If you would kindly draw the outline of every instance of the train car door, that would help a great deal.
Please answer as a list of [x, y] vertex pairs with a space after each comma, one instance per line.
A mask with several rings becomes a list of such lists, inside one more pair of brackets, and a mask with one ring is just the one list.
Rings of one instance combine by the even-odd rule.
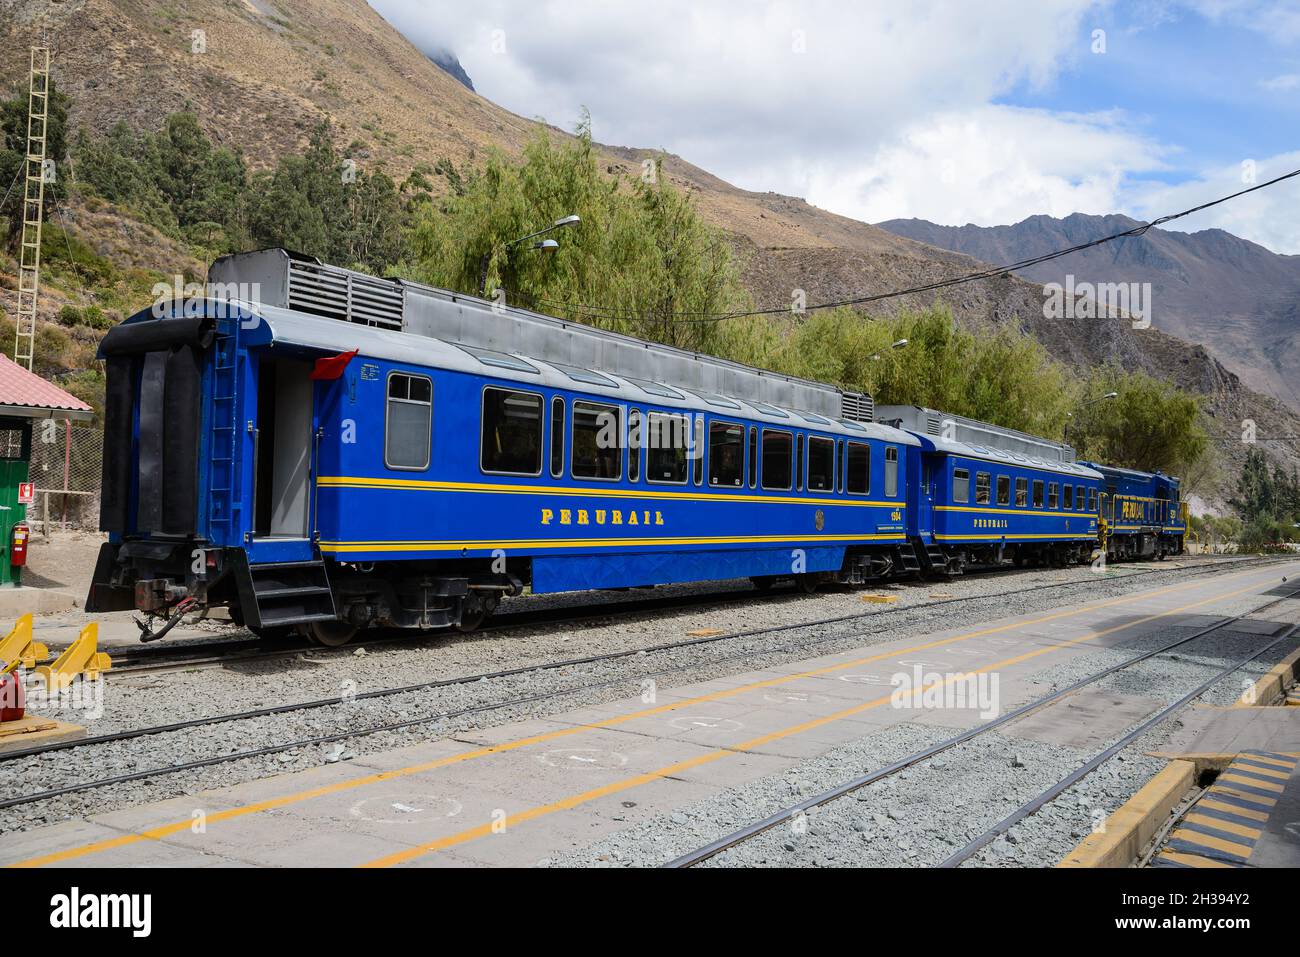
[[945, 460], [929, 455], [921, 454], [920, 491], [918, 505], [918, 532], [928, 543], [933, 531], [933, 514], [936, 489], [935, 485], [937, 472], [942, 471], [942, 464]]
[[254, 439], [254, 509], [253, 540], [255, 559], [276, 561], [305, 560], [312, 557], [311, 524], [313, 489], [314, 421], [312, 363], [295, 360], [263, 358], [259, 364], [257, 417]]

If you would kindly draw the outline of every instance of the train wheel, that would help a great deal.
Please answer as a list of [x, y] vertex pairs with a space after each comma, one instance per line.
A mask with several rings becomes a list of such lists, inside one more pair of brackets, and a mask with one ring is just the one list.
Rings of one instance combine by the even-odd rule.
[[359, 630], [356, 626], [344, 621], [312, 622], [308, 627], [308, 635], [315, 642], [320, 645], [331, 648], [344, 646], [353, 639]]
[[819, 589], [821, 584], [821, 580], [820, 576], [811, 574], [802, 574], [796, 576], [795, 580], [798, 587], [804, 594], [811, 595], [816, 593]]
[[489, 613], [486, 609], [480, 607], [474, 610], [468, 610], [462, 611], [460, 620], [455, 626], [456, 630], [463, 633], [471, 633], [477, 631], [487, 620]]

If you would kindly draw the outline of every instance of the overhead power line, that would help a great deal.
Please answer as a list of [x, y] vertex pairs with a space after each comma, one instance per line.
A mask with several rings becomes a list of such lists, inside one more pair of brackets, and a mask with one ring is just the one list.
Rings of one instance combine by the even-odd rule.
[[[1150, 230], [1300, 176], [1300, 169], [1293, 171], [1234, 193], [1111, 235], [1012, 263], [904, 289], [805, 306], [801, 311], [810, 312], [842, 307], [859, 306], [948, 288], [969, 283], [1005, 277], [1015, 272], [1122, 239], [1143, 236]], [[629, 322], [643, 321], [685, 323], [713, 323], [730, 319], [790, 314], [791, 306], [728, 313], [678, 312], [637, 316], [614, 313], [604, 308], [588, 304], [554, 300], [518, 293], [534, 303], [574, 311], [587, 318]]]

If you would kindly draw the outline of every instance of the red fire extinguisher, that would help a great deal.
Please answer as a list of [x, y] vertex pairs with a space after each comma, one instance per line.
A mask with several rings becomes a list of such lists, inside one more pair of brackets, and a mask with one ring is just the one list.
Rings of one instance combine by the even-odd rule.
[[25, 694], [20, 675], [16, 673], [10, 674], [0, 674], [0, 723], [18, 721], [24, 717], [25, 711]]
[[11, 567], [24, 567], [27, 561], [28, 545], [30, 537], [30, 527], [25, 523], [18, 523], [13, 526], [11, 541], [11, 550], [10, 563]]

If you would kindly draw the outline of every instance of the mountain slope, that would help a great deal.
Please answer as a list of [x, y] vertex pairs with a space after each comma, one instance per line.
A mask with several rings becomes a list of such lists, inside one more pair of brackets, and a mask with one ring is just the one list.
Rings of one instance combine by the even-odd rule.
[[[121, 119], [138, 129], [157, 129], [168, 112], [190, 108], [215, 140], [241, 149], [254, 167], [301, 148], [314, 124], [329, 117], [343, 142], [363, 141], [371, 164], [382, 164], [396, 175], [446, 156], [458, 164], [477, 162], [488, 148], [516, 156], [540, 127], [480, 97], [440, 68], [361, 0], [180, 0], [164, 5], [143, 0], [0, 0], [0, 81], [24, 79], [28, 45], [42, 22], [49, 33], [59, 87], [74, 97], [72, 122], [102, 133]], [[703, 215], [730, 234], [756, 303], [782, 307], [801, 288], [812, 303], [903, 288], [977, 269], [976, 259], [817, 209], [800, 199], [741, 190], [676, 156], [664, 158], [665, 176], [693, 195]], [[1054, 322], [1044, 319], [1041, 287], [1013, 276], [880, 305], [879, 310], [946, 302], [963, 323], [1016, 323], [1035, 335], [1057, 357], [1081, 368], [1111, 359], [1164, 376], [1203, 394], [1222, 435], [1239, 435], [1241, 419], [1255, 418], [1264, 434], [1300, 434], [1300, 418], [1273, 400], [1250, 391], [1204, 349], [1155, 331], [1135, 332], [1123, 322]], [[638, 171], [643, 160], [657, 151], [613, 146], [600, 148], [610, 173]], [[1244, 450], [1225, 445], [1230, 463], [1244, 457]], [[194, 52], [195, 31], [202, 30], [203, 52]]]
[[[1204, 343], [1250, 386], [1300, 406], [1294, 374], [1300, 367], [1300, 256], [1282, 256], [1217, 228], [1190, 234], [1153, 229], [1142, 237], [1130, 237], [1023, 270], [1022, 276], [1038, 283], [1064, 282], [1068, 273], [1079, 282], [1151, 283], [1154, 326], [1187, 341]], [[994, 263], [1014, 262], [1133, 228], [1141, 224], [1124, 216], [1091, 216], [1076, 214], [1061, 220], [1039, 215], [1012, 226], [984, 227], [946, 227], [919, 220], [895, 220], [878, 225], [892, 233]]]

